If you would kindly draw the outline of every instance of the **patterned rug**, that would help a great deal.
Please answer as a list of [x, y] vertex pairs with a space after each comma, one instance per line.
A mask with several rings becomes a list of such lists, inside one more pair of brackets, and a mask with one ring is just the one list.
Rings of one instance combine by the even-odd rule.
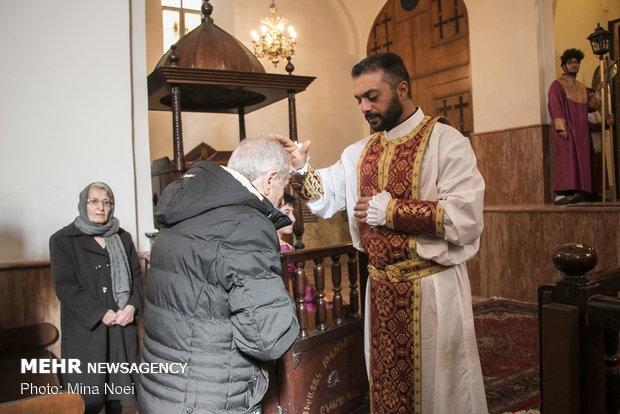
[[538, 319], [537, 304], [526, 303], [503, 299], [492, 299], [474, 305], [474, 320], [489, 411], [490, 414], [512, 413], [528, 410], [537, 411], [540, 405], [539, 382]]

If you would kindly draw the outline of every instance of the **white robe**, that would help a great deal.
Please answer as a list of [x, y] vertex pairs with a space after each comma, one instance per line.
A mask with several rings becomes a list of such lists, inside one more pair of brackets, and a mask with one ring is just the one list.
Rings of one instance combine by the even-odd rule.
[[[422, 413], [427, 414], [484, 414], [488, 412], [474, 328], [471, 293], [465, 262], [477, 253], [483, 224], [483, 207], [484, 181], [476, 166], [476, 159], [468, 139], [451, 127], [437, 122], [431, 135], [422, 163], [420, 181], [420, 200], [438, 201], [444, 209], [444, 239], [416, 234], [416, 250], [419, 256], [450, 267], [444, 271], [422, 278], [421, 340], [422, 344]], [[359, 238], [358, 225], [353, 209], [358, 199], [358, 161], [370, 136], [351, 145], [344, 150], [339, 161], [330, 167], [318, 170], [324, 189], [324, 197], [308, 204], [312, 212], [322, 217], [330, 217], [335, 213], [346, 208], [353, 245], [363, 252]], [[425, 117], [419, 107], [411, 117], [385, 134], [387, 139], [396, 139], [412, 131]], [[366, 315], [365, 349], [368, 366], [368, 315]], [[367, 288], [366, 309], [369, 309]]]

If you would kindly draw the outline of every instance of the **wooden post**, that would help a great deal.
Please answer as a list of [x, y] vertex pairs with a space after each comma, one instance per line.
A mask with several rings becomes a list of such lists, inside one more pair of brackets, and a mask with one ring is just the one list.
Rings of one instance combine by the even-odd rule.
[[239, 107], [238, 112], [239, 132], [239, 140], [241, 141], [245, 139], [246, 137], [245, 120], [244, 116], [245, 114], [244, 107]]
[[[294, 204], [294, 212], [296, 221], [293, 227], [293, 232], [295, 236], [295, 241], [294, 245], [295, 249], [303, 249], [305, 246], [303, 240], [304, 227], [301, 201], [296, 196]], [[296, 111], [295, 94], [294, 90], [288, 90], [288, 104], [289, 126], [289, 138], [296, 143], [298, 141], [297, 132]]]
[[[173, 140], [173, 167], [176, 176], [173, 179], [178, 179], [185, 170], [185, 166], [183, 142], [182, 129], [181, 97], [180, 86], [177, 84], [171, 84], [171, 102], [172, 118]], [[171, 52], [168, 59], [172, 67], [176, 67], [180, 58], [176, 53], [176, 44], [171, 46]]]
[[580, 414], [579, 363], [579, 308], [572, 306], [554, 303], [543, 305], [541, 314], [542, 318], [541, 323], [544, 328], [541, 333], [540, 339], [541, 359], [541, 383], [542, 411], [546, 414]]
[[183, 144], [182, 129], [181, 101], [180, 86], [174, 84], [171, 88], [172, 100], [172, 113], [173, 135], [174, 170], [178, 173], [181, 173], [185, 171], [185, 165]]
[[[601, 285], [591, 281], [586, 277], [586, 273], [594, 268], [597, 262], [596, 252], [590, 247], [576, 242], [559, 246], [553, 254], [554, 266], [565, 275], [555, 286], [543, 286], [539, 288], [539, 294], [541, 353], [541, 397], [544, 414], [567, 413], [602, 414], [606, 413], [605, 400], [605, 377], [603, 329], [587, 324], [588, 301], [594, 295], [601, 294]], [[568, 363], [575, 354], [579, 356], [577, 366]], [[564, 355], [563, 362], [557, 357]], [[576, 341], [574, 333], [578, 333]]]

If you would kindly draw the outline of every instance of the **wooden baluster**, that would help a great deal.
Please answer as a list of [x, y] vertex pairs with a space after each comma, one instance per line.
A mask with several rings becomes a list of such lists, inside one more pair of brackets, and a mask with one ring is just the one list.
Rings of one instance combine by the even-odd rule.
[[357, 266], [358, 264], [357, 259], [357, 255], [354, 251], [348, 254], [348, 275], [350, 286], [350, 293], [349, 297], [350, 303], [351, 313], [353, 317], [358, 318], [359, 316], [359, 297], [357, 281], [358, 279]]
[[300, 326], [300, 336], [303, 337], [307, 336], [308, 323], [308, 319], [304, 296], [305, 296], [305, 281], [306, 279], [304, 265], [305, 267], [305, 262], [298, 262], [296, 265], [294, 288], [294, 294], [296, 305], [297, 314]]
[[314, 271], [314, 278], [315, 286], [318, 292], [318, 296], [316, 306], [316, 323], [317, 329], [322, 331], [326, 329], [326, 322], [327, 318], [325, 298], [325, 279], [323, 262], [323, 258], [314, 259], [315, 266]]
[[338, 325], [342, 324], [343, 320], [343, 301], [341, 291], [342, 290], [341, 285], [342, 280], [341, 273], [340, 255], [335, 255], [331, 257], [332, 263], [331, 271], [332, 275], [333, 291], [333, 310], [334, 322]]

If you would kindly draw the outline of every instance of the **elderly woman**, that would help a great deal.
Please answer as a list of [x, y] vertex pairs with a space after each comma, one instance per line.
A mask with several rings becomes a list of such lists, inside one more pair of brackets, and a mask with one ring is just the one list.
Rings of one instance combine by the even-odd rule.
[[98, 413], [105, 405], [106, 413], [120, 413], [123, 406], [136, 404], [134, 377], [131, 373], [110, 373], [99, 365], [95, 373], [88, 370], [87, 363], [134, 363], [139, 361], [137, 331], [135, 317], [142, 307], [140, 265], [130, 234], [120, 228], [118, 219], [114, 217], [114, 196], [109, 186], [99, 181], [89, 185], [81, 192], [78, 205], [79, 216], [70, 224], [57, 232], [50, 238], [50, 261], [56, 292], [61, 304], [61, 345], [62, 359], [73, 358], [80, 360], [81, 373], [63, 373], [64, 390], [81, 393], [86, 405], [86, 413]]

